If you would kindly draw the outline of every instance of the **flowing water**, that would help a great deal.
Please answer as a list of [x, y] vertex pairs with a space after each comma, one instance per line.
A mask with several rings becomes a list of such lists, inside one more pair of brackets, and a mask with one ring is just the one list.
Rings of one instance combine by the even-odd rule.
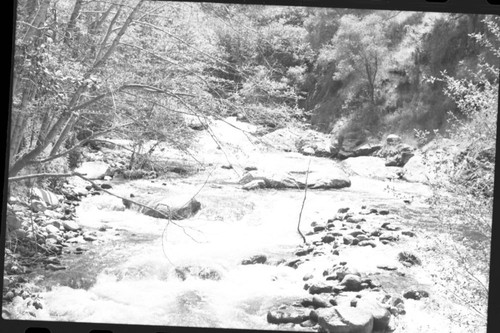
[[[215, 327], [258, 329], [278, 329], [265, 320], [268, 310], [280, 304], [307, 297], [308, 293], [303, 288], [303, 276], [312, 271], [310, 265], [304, 264], [295, 269], [284, 265], [269, 264], [241, 265], [241, 261], [258, 254], [266, 254], [268, 261], [276, 263], [293, 257], [293, 251], [303, 242], [296, 229], [305, 193], [301, 189], [244, 191], [237, 183], [240, 176], [235, 170], [220, 169], [220, 165], [227, 162], [227, 154], [219, 149], [206, 133], [201, 132], [204, 136], [197, 141], [204, 163], [215, 167], [186, 178], [174, 178], [113, 182], [112, 192], [125, 197], [131, 194], [160, 198], [195, 197], [203, 204], [201, 210], [192, 218], [170, 223], [166, 220], [149, 217], [131, 210], [125, 210], [120, 199], [106, 194], [86, 197], [77, 209], [77, 222], [86, 230], [95, 230], [99, 235], [98, 241], [81, 245], [89, 249], [80, 255], [70, 254], [63, 256], [62, 262], [68, 270], [51, 272], [41, 270], [32, 274], [43, 276], [37, 284], [45, 307], [35, 312], [36, 320], [116, 323], [149, 325]], [[311, 221], [324, 222], [335, 214], [340, 207], [350, 207], [356, 211], [363, 205], [374, 207], [389, 207], [394, 211], [417, 216], [424, 207], [420, 200], [429, 194], [426, 186], [393, 181], [389, 184], [400, 193], [415, 197], [410, 209], [387, 189], [388, 181], [351, 176], [352, 187], [336, 190], [309, 190], [302, 213], [301, 230], [305, 233], [311, 229]], [[220, 139], [226, 138], [225, 147], [234, 147], [232, 157], [235, 164], [256, 166], [260, 170], [271, 167], [278, 171], [295, 166], [304, 172], [310, 159], [299, 154], [287, 153], [263, 153], [240, 131], [234, 127], [243, 125], [235, 122], [231, 126], [218, 122], [211, 128]], [[14, 301], [8, 310], [20, 319], [34, 319], [30, 314], [23, 315], [22, 306]], [[338, 163], [328, 159], [312, 158], [312, 167]], [[104, 226], [108, 227], [108, 231], [97, 231]], [[165, 150], [162, 154], [174, 154]]]
[[[304, 192], [300, 190], [272, 190], [244, 191], [236, 184], [213, 181], [205, 182], [205, 173], [189, 179], [171, 180], [166, 185], [160, 181], [139, 180], [114, 184], [113, 191], [124, 196], [130, 193], [162, 197], [197, 194], [197, 199], [203, 204], [200, 212], [193, 218], [168, 224], [166, 220], [152, 218], [130, 210], [124, 210], [120, 199], [105, 194], [84, 199], [78, 208], [78, 223], [87, 230], [98, 229], [104, 225], [112, 228], [99, 232], [100, 240], [85, 245], [89, 250], [80, 255], [68, 255], [63, 262], [69, 269], [52, 273], [42, 272], [46, 276], [40, 283], [44, 308], [36, 312], [37, 320], [116, 323], [129, 324], [271, 329], [278, 328], [268, 324], [266, 318], [268, 310], [284, 302], [297, 300], [309, 296], [304, 289], [302, 277], [307, 273], [307, 265], [294, 269], [284, 265], [241, 265], [241, 261], [257, 254], [265, 254], [271, 262], [291, 258], [294, 250], [302, 241], [296, 230]], [[404, 204], [386, 191], [387, 182], [351, 176], [351, 188], [336, 190], [308, 190], [300, 228], [306, 233], [312, 221], [324, 222], [340, 208], [346, 206], [358, 209], [363, 205], [382, 206], [404, 209]], [[425, 188], [401, 182], [392, 184], [402, 192], [423, 195]], [[215, 273], [216, 279], [204, 278], [195, 273], [201, 270]], [[192, 274], [179, 275], [175, 270], [190, 266]], [[418, 210], [418, 199], [412, 206]]]

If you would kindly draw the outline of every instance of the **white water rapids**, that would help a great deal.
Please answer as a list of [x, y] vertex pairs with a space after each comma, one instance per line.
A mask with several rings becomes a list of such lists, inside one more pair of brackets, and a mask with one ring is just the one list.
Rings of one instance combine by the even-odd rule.
[[[239, 178], [234, 171], [221, 169], [220, 165], [228, 162], [223, 153], [205, 132], [197, 144], [204, 164], [212, 164], [216, 171], [207, 178], [209, 170], [184, 179], [140, 180], [120, 183], [113, 181], [111, 191], [126, 198], [131, 192], [139, 196], [170, 197], [195, 195], [203, 206], [194, 218], [176, 222], [180, 227], [170, 224], [166, 229], [167, 220], [152, 218], [130, 210], [124, 210], [121, 200], [106, 194], [84, 198], [77, 210], [77, 222], [86, 230], [95, 230], [99, 237], [98, 241], [81, 245], [89, 249], [81, 255], [64, 255], [62, 262], [68, 270], [51, 273], [39, 271], [45, 278], [39, 282], [44, 309], [36, 310], [35, 318], [24, 312], [22, 303], [13, 302], [9, 309], [20, 319], [131, 324], [169, 326], [189, 326], [257, 329], [278, 329], [278, 326], [268, 324], [266, 318], [267, 312], [283, 303], [299, 300], [310, 295], [303, 289], [303, 276], [324, 267], [312, 267], [306, 262], [296, 269], [283, 265], [259, 264], [242, 266], [241, 261], [258, 254], [265, 254], [270, 262], [294, 258], [293, 251], [303, 242], [296, 230], [304, 194], [302, 190], [270, 190], [244, 191], [237, 183]], [[389, 207], [406, 211], [405, 204], [386, 191], [387, 181], [350, 176], [352, 187], [336, 190], [309, 190], [302, 215], [301, 230], [306, 234], [312, 221], [323, 223], [342, 207], [359, 210], [362, 205]], [[220, 139], [227, 138], [224, 146], [241, 165], [253, 165], [260, 169], [270, 167], [279, 170], [295, 165], [305, 170], [310, 157], [290, 153], [262, 154], [235, 125], [245, 126], [235, 122], [232, 127], [220, 122], [211, 127]], [[175, 269], [187, 266], [199, 267], [215, 271], [221, 276], [219, 280], [202, 279], [188, 275], [184, 281], [176, 275]], [[397, 187], [399, 192], [417, 196], [426, 195], [426, 190], [422, 185], [397, 182], [390, 185]], [[313, 158], [312, 166], [338, 163], [328, 159]], [[412, 209], [418, 213], [419, 207], [418, 200], [413, 200]], [[79, 279], [87, 282], [75, 287], [74, 281]], [[106, 231], [97, 231], [104, 226], [112, 227]], [[165, 150], [163, 155], [174, 154]]]
[[[282, 265], [241, 265], [241, 261], [257, 254], [265, 254], [270, 262], [292, 258], [293, 251], [302, 241], [296, 230], [304, 192], [299, 190], [263, 190], [248, 192], [233, 184], [220, 185], [208, 182], [197, 196], [202, 205], [200, 212], [193, 218], [177, 222], [182, 228], [170, 224], [166, 230], [166, 220], [152, 218], [130, 210], [122, 211], [122, 200], [105, 194], [84, 199], [78, 209], [78, 223], [88, 231], [105, 225], [113, 228], [103, 232], [97, 231], [101, 237], [99, 241], [87, 246], [90, 250], [81, 255], [71, 255], [64, 263], [69, 269], [47, 277], [42, 283], [49, 287], [41, 295], [45, 307], [36, 313], [36, 320], [114, 323], [127, 324], [265, 329], [279, 328], [267, 323], [266, 315], [269, 310], [285, 302], [296, 301], [308, 296], [303, 287], [303, 276], [316, 268], [303, 264], [296, 269]], [[402, 204], [384, 190], [385, 182], [353, 177], [351, 188], [329, 191], [309, 190], [301, 221], [303, 233], [309, 231], [311, 221], [324, 222], [340, 208], [346, 206], [358, 209], [363, 205]], [[124, 196], [129, 193], [171, 196], [195, 192], [204, 184], [201, 176], [189, 182], [174, 181], [165, 186], [159, 181], [152, 182], [143, 180], [114, 185], [113, 191]], [[196, 266], [219, 272], [220, 280], [201, 279], [197, 276], [188, 276], [184, 281], [175, 274], [175, 267]], [[67, 287], [67, 276], [76, 273], [96, 280], [85, 289]], [[401, 187], [414, 188], [402, 182]]]

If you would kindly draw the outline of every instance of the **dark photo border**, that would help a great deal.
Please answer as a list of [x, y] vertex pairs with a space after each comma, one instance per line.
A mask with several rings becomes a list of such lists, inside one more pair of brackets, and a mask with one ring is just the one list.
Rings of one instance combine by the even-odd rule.
[[[222, 1], [203, 1], [207, 2], [251, 4], [280, 5], [288, 5], [320, 7], [373, 9], [439, 12], [490, 14], [500, 15], [500, 1], [474, 0], [449, 0], [445, 2], [437, 0], [333, 0], [326, 1], [316, 0], [285, 0], [251, 1], [246, 0]], [[16, 1], [9, 0], [2, 3], [3, 20], [5, 24], [3, 32], [3, 54], [9, 56], [8, 63], [2, 66], [2, 79], [4, 83], [2, 91], [2, 103], [0, 139], [0, 145], [4, 159], [2, 164], [2, 193], [0, 247], [0, 267], [4, 267], [5, 235], [6, 231], [7, 179], [8, 154], [9, 138], [8, 139], [11, 101], [10, 100], [11, 93], [10, 84], [12, 77], [13, 49], [13, 39], [16, 11]], [[106, 332], [120, 333], [125, 332], [162, 333], [207, 332], [276, 332], [276, 331], [221, 329], [185, 327], [141, 326], [131, 325], [35, 321], [5, 320], [0, 317], [0, 332], [10, 333], [27, 332], [77, 333]], [[495, 283], [500, 278], [496, 261], [500, 260], [499, 249], [500, 233], [499, 226], [500, 212], [498, 206], [500, 202], [500, 195], [495, 195], [491, 253], [489, 301], [488, 314], [488, 333], [500, 332], [497, 328], [500, 315], [500, 310], [498, 306], [498, 288]], [[496, 168], [495, 173], [495, 193], [499, 186], [498, 177], [500, 173]], [[499, 147], [498, 135], [496, 149], [498, 157]], [[187, 2], [200, 2], [191, 0]], [[498, 1], [497, 5], [491, 4]]]

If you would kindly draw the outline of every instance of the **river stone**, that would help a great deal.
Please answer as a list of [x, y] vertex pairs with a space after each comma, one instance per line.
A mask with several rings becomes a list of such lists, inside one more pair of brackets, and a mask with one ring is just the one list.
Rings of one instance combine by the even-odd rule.
[[299, 259], [294, 259], [287, 262], [286, 263], [287, 266], [297, 269], [299, 265], [303, 264], [306, 260], [305, 260], [301, 258], [297, 258]]
[[352, 274], [346, 274], [340, 283], [340, 285], [345, 287], [345, 291], [359, 291], [362, 289], [361, 284], [361, 280], [360, 276]]
[[394, 315], [403, 315], [406, 313], [403, 299], [397, 296], [393, 295], [386, 294], [384, 298], [380, 301], [384, 306], [388, 307], [389, 311]]
[[316, 232], [320, 232], [325, 230], [327, 228], [323, 225], [316, 225], [315, 227], [314, 225], [313, 231]]
[[83, 239], [86, 241], [92, 242], [97, 240], [97, 237], [95, 235], [91, 234], [85, 234], [84, 236], [83, 234]]
[[410, 231], [402, 231], [401, 234], [409, 237], [416, 237], [416, 234], [414, 232]]
[[363, 234], [361, 234], [355, 237], [360, 241], [368, 240], [369, 239], [367, 235]]
[[313, 148], [309, 146], [305, 147], [304, 147], [298, 151], [305, 155], [315, 155], [315, 151], [314, 148]]
[[255, 255], [248, 259], [242, 261], [241, 263], [242, 265], [259, 264], [263, 264], [267, 261], [267, 257], [264, 255]]
[[70, 231], [76, 231], [80, 229], [80, 227], [76, 222], [69, 220], [64, 220], [63, 219], [62, 224], [65, 230]]
[[358, 243], [358, 246], [371, 246], [372, 248], [376, 247], [376, 243], [374, 241], [368, 240], [363, 240]]
[[346, 219], [347, 222], [354, 223], [358, 223], [366, 221], [365, 218], [364, 218], [360, 216], [351, 216]]
[[373, 320], [373, 329], [376, 331], [385, 331], [388, 325], [391, 318], [391, 314], [389, 310], [375, 299], [366, 297], [363, 297], [358, 300], [357, 304], [357, 308], [365, 310], [372, 314]]
[[303, 281], [306, 281], [311, 279], [315, 277], [311, 274], [306, 274], [305, 276], [304, 274]]
[[373, 144], [367, 143], [357, 147], [352, 151], [354, 156], [368, 156], [374, 153], [382, 148], [382, 144]]
[[300, 322], [300, 326], [306, 328], [311, 328], [318, 324], [316, 323], [311, 320], [307, 320], [305, 321], [301, 323]]
[[[154, 199], [138, 198], [132, 195], [130, 200], [123, 199], [122, 201], [126, 208], [135, 210], [145, 215], [157, 218], [177, 220], [187, 219], [195, 215], [201, 208], [201, 203], [192, 197], [180, 197], [165, 199], [162, 198], [158, 199]], [[147, 207], [140, 206], [131, 201], [132, 200]]]
[[349, 245], [352, 244], [355, 238], [353, 236], [349, 235], [344, 235], [343, 238], [343, 242], [345, 245]]
[[260, 179], [255, 179], [257, 180], [253, 180], [245, 184], [244, 184], [242, 188], [245, 190], [252, 190], [260, 188], [264, 188], [266, 187], [266, 183], [264, 180]]
[[308, 311], [302, 309], [298, 309], [290, 306], [286, 306], [286, 307], [275, 310], [270, 310], [267, 315], [267, 321], [272, 324], [284, 324], [289, 323], [298, 324], [310, 319]]
[[356, 237], [360, 235], [364, 234], [364, 232], [359, 230], [356, 230], [349, 233], [349, 235], [353, 237]]
[[319, 296], [315, 296], [311, 299], [307, 298], [303, 299], [300, 303], [301, 306], [306, 307], [313, 307], [314, 309], [321, 308], [331, 307], [331, 304], [325, 299]]
[[310, 253], [314, 250], [314, 247], [307, 247], [309, 248], [301, 249], [300, 249], [294, 252], [294, 255], [298, 256], [302, 256], [306, 255]]
[[86, 242], [83, 237], [84, 236], [80, 236], [72, 238], [66, 240], [67, 243], [86, 243]]
[[45, 227], [45, 228], [48, 233], [52, 235], [54, 235], [58, 234], [60, 230], [55, 226], [51, 224], [50, 224]]
[[377, 268], [385, 270], [392, 271], [397, 270], [397, 267], [393, 265], [377, 265]]
[[310, 315], [313, 320], [316, 318], [320, 327], [327, 332], [342, 333], [372, 333], [373, 327], [373, 318], [371, 313], [363, 309], [345, 306], [336, 306], [331, 308], [312, 310]]
[[45, 210], [44, 213], [47, 217], [54, 219], [60, 219], [64, 217], [64, 215], [58, 212], [50, 210]]
[[[265, 188], [285, 188], [304, 189], [306, 185], [306, 170], [302, 171], [285, 170], [278, 172], [272, 172], [268, 173], [262, 172], [247, 172], [238, 182], [245, 185], [256, 180], [264, 181], [265, 185]], [[307, 180], [307, 188], [324, 189], [349, 187], [351, 183], [346, 173], [341, 169], [335, 166], [324, 166], [314, 170], [310, 170]]]
[[410, 299], [419, 300], [424, 297], [429, 297], [429, 293], [427, 291], [421, 290], [408, 290], [410, 291], [406, 291], [403, 295], [404, 298]]
[[398, 137], [400, 136], [393, 134], [391, 134], [387, 136], [386, 140], [386, 144], [391, 145], [393, 145], [398, 144], [402, 142], [401, 137]]
[[315, 294], [328, 293], [334, 292], [333, 291], [334, 286], [332, 285], [326, 284], [322, 282], [318, 282], [310, 286], [308, 292], [313, 295]]
[[331, 305], [328, 301], [323, 298], [319, 296], [313, 296], [312, 301], [312, 305], [315, 309], [320, 308], [324, 308], [331, 307]]
[[334, 241], [336, 237], [331, 234], [326, 234], [328, 235], [323, 236], [321, 240], [323, 243], [327, 243], [328, 244]]
[[380, 241], [384, 241], [393, 242], [398, 241], [399, 237], [396, 235], [389, 233], [384, 233], [380, 235], [379, 238]]
[[428, 172], [426, 172], [427, 167], [424, 162], [424, 158], [420, 155], [412, 156], [404, 166], [402, 170], [402, 179], [407, 180], [405, 181], [411, 182], [428, 183], [431, 177]]

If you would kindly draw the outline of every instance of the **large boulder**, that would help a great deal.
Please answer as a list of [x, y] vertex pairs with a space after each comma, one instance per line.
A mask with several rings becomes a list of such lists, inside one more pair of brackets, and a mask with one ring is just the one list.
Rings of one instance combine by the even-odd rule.
[[372, 295], [368, 294], [360, 298], [357, 303], [357, 308], [366, 310], [372, 314], [373, 320], [373, 329], [376, 331], [385, 331], [389, 324], [391, 317], [391, 312], [389, 311], [389, 307], [381, 303], [376, 297], [380, 295]]
[[382, 148], [381, 144], [370, 143], [366, 143], [356, 147], [352, 151], [355, 157], [358, 156], [369, 156], [376, 152]]
[[380, 150], [375, 153], [375, 156], [385, 158], [386, 160], [385, 166], [394, 166], [401, 167], [405, 165], [412, 156], [414, 156], [415, 149], [408, 145], [403, 143], [401, 138], [395, 134], [391, 134], [387, 136], [386, 141], [384, 145]]
[[106, 175], [110, 168], [110, 167], [107, 163], [98, 161], [93, 161], [89, 162], [85, 162], [78, 168], [74, 171], [83, 174], [86, 178], [91, 179], [103, 179], [105, 175]]
[[[267, 174], [252, 172], [248, 172], [240, 179], [239, 183], [243, 184], [243, 188], [248, 190], [258, 188], [287, 188], [304, 189], [306, 186], [306, 172], [271, 173]], [[347, 175], [343, 171], [336, 167], [332, 167], [327, 170], [309, 171], [309, 175], [307, 178], [307, 187], [315, 189], [334, 189], [338, 188], [349, 187], [351, 183]]]
[[157, 199], [139, 198], [132, 195], [130, 200], [124, 199], [123, 202], [126, 208], [135, 210], [148, 216], [165, 219], [180, 220], [189, 218], [195, 215], [201, 208], [201, 203], [194, 198], [185, 198], [181, 197], [173, 199]]
[[308, 130], [299, 138], [295, 141], [296, 148], [298, 152], [304, 155], [310, 155], [320, 157], [330, 157], [333, 155], [331, 149], [330, 138], [323, 134], [312, 130]]
[[373, 329], [373, 315], [367, 310], [354, 307], [344, 306], [336, 306], [331, 308], [320, 308], [316, 310], [312, 310], [310, 315], [312, 319], [317, 321], [321, 328], [327, 332], [344, 333], [372, 333]]
[[274, 148], [288, 152], [297, 151], [296, 145], [296, 141], [300, 139], [300, 135], [294, 131], [287, 128], [282, 128], [261, 136], [261, 142], [267, 145], [274, 147]]
[[403, 179], [407, 181], [412, 182], [428, 183], [430, 179], [430, 175], [427, 171], [428, 168], [425, 163], [422, 155], [416, 155], [409, 159], [409, 160], [405, 165], [402, 170], [401, 174]]
[[370, 137], [370, 132], [366, 130], [358, 129], [345, 133], [341, 130], [338, 135], [333, 135], [331, 142], [331, 150], [333, 155], [342, 160], [352, 157], [363, 156], [369, 156], [381, 149], [382, 145], [374, 142]]

